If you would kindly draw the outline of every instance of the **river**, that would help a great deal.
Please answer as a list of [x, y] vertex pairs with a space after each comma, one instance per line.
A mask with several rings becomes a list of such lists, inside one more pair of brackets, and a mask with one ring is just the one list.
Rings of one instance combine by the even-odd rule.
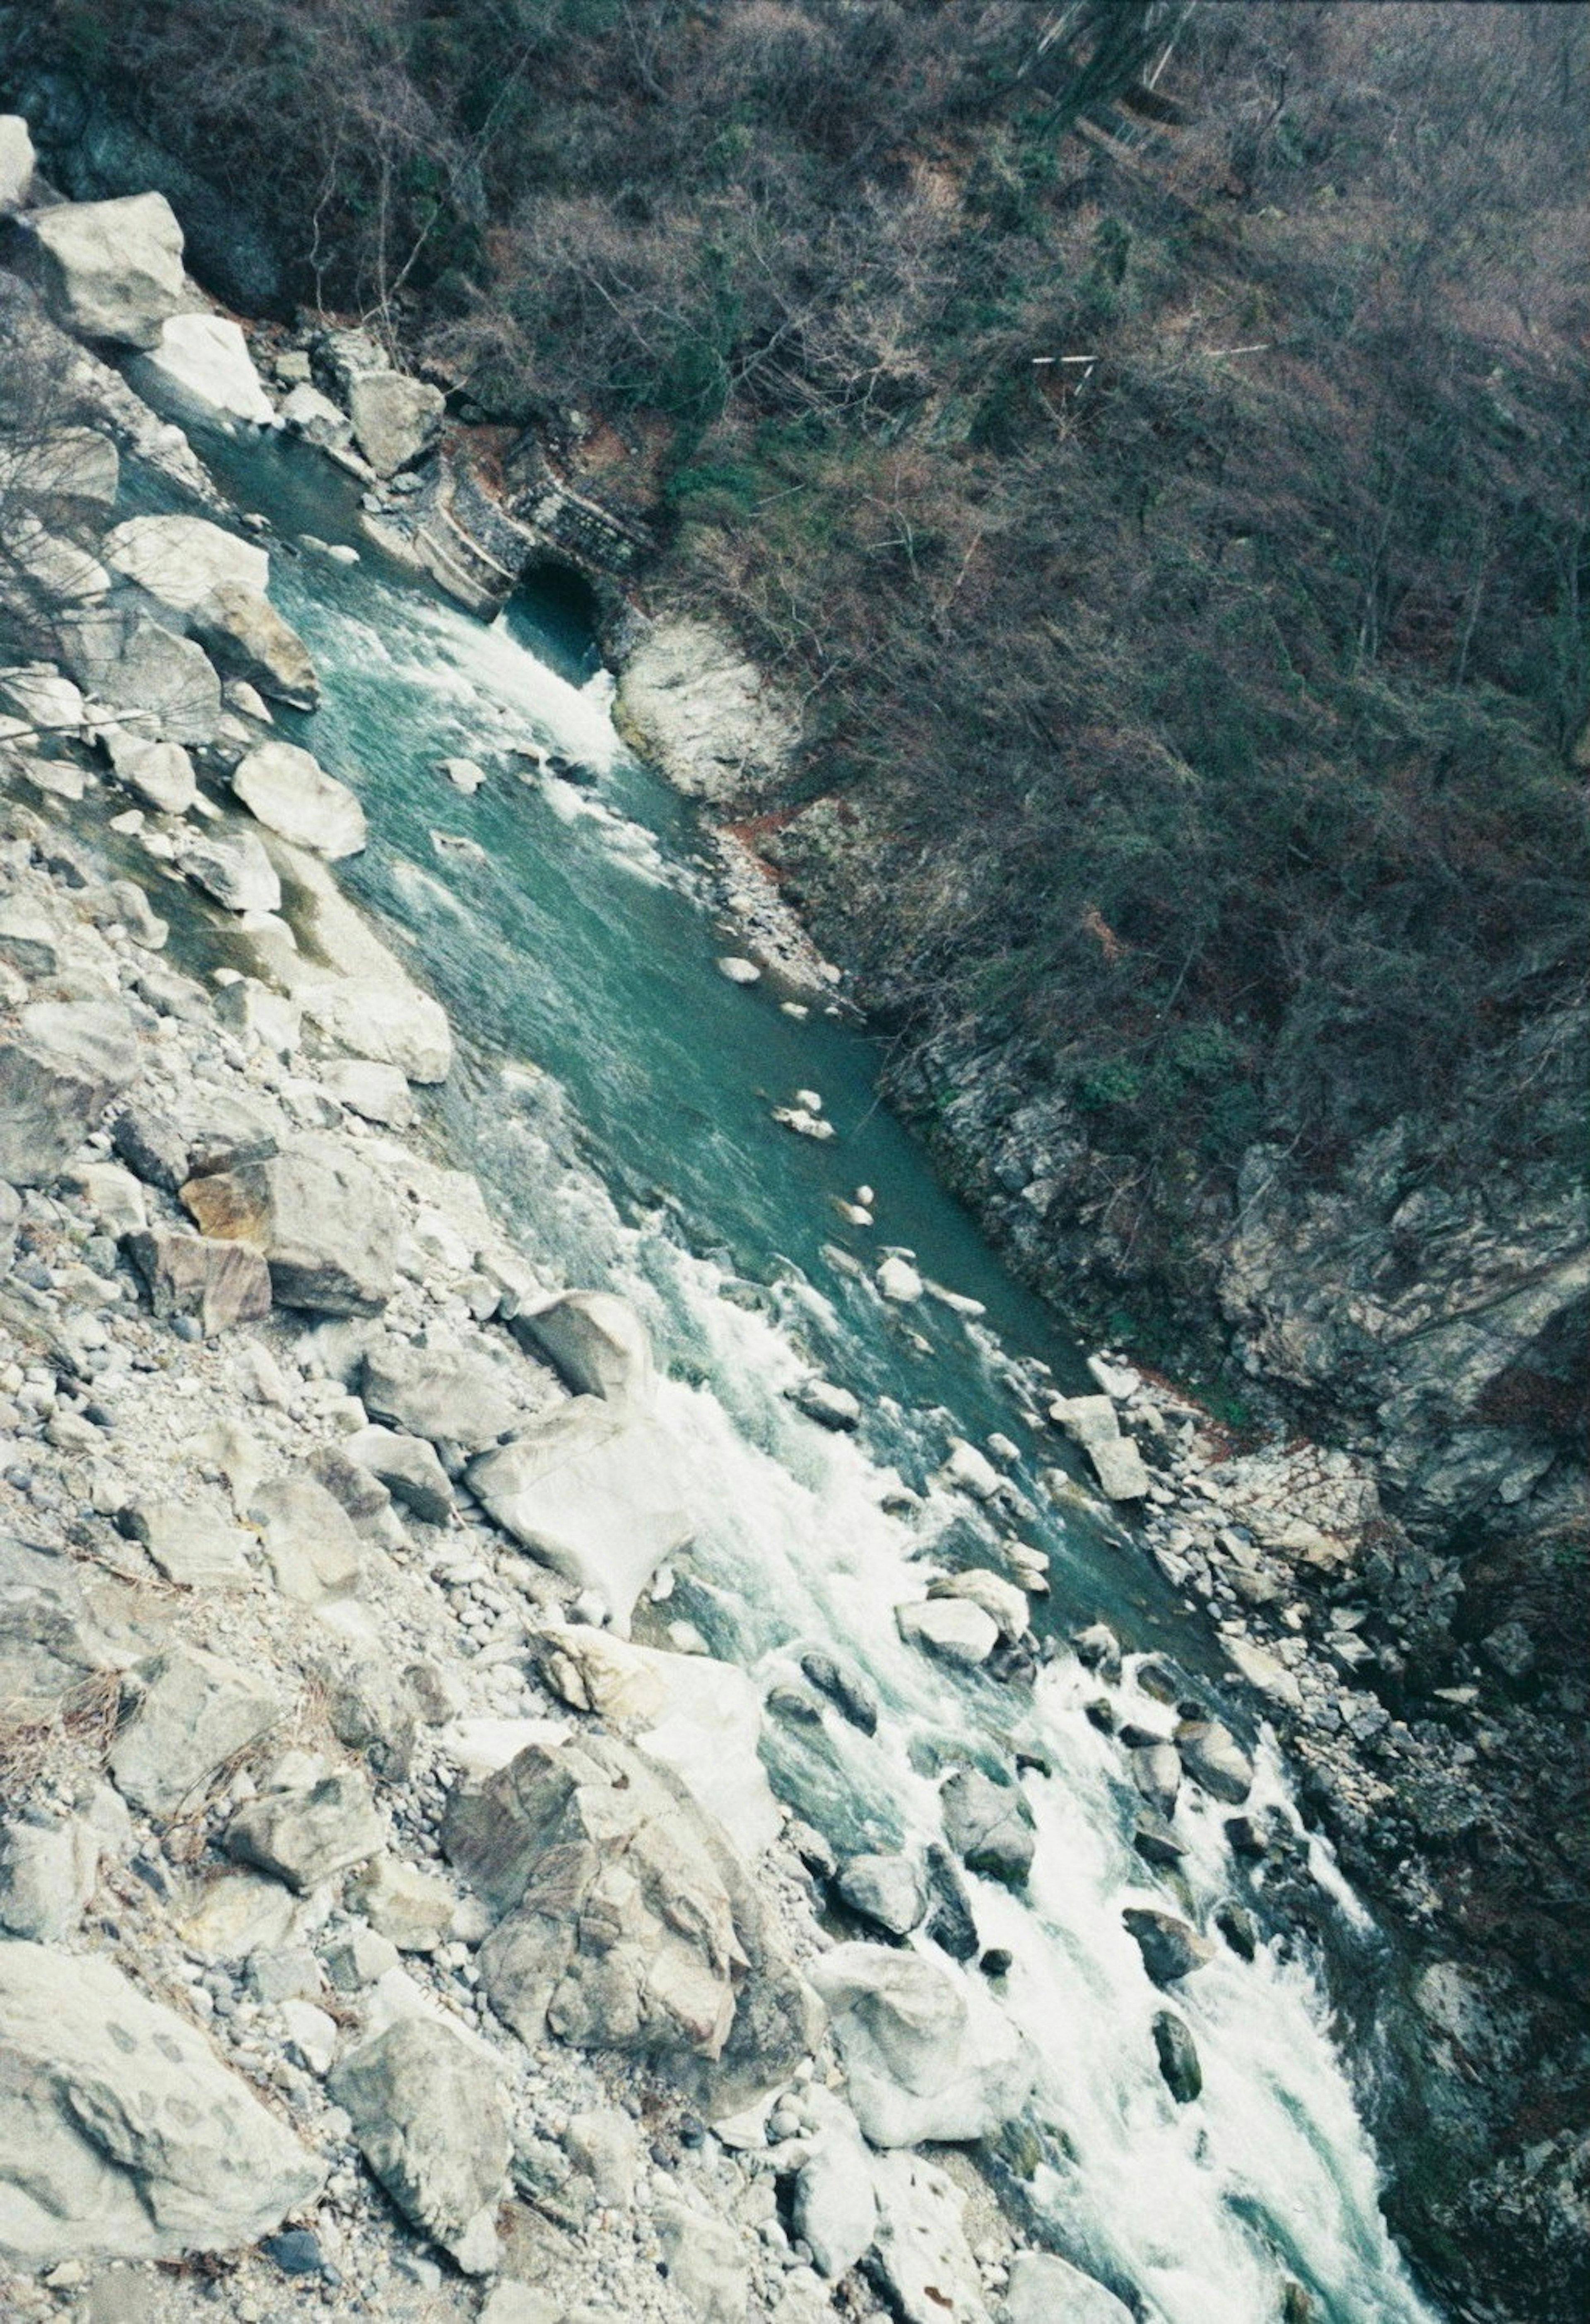
[[[784, 1014], [771, 988], [737, 989], [713, 965], [734, 943], [712, 919], [692, 814], [616, 737], [610, 687], [556, 601], [520, 602], [488, 628], [388, 568], [365, 542], [356, 567], [287, 548], [300, 532], [358, 541], [352, 498], [318, 459], [286, 446], [205, 446], [227, 488], [273, 521], [272, 597], [314, 652], [326, 697], [316, 716], [281, 724], [361, 795], [372, 825], [369, 851], [341, 872], [451, 1015], [460, 1051], [452, 1079], [427, 1105], [434, 1135], [481, 1179], [549, 1280], [619, 1290], [643, 1313], [666, 1371], [660, 1412], [679, 1448], [696, 1540], [645, 1636], [682, 1620], [766, 1684], [795, 1675], [800, 1650], [822, 1643], [861, 1662], [885, 1708], [877, 1735], [766, 1720], [764, 1752], [776, 1791], [842, 1852], [936, 1837], [938, 1775], [953, 1764], [1023, 1762], [1038, 1849], [1025, 1896], [973, 1879], [981, 1941], [1013, 1956], [993, 1991], [1037, 2047], [1043, 2068], [1021, 2157], [1020, 2197], [1051, 2240], [1167, 2324], [1263, 2324], [1282, 2315], [1289, 2275], [1333, 2324], [1429, 2319], [1381, 2218], [1379, 2169], [1337, 2042], [1321, 1964], [1278, 1927], [1246, 1964], [1227, 1948], [1171, 1996], [1202, 2057], [1202, 2097], [1178, 2107], [1160, 2076], [1150, 2027], [1167, 1999], [1150, 1984], [1120, 1912], [1136, 1903], [1209, 1918], [1222, 1896], [1244, 1895], [1267, 1926], [1262, 1886], [1233, 1861], [1215, 1803], [1184, 1790], [1177, 1823], [1190, 1850], [1175, 1877], [1153, 1873], [1129, 1844], [1135, 1801], [1121, 1749], [1083, 1714], [1098, 1688], [1062, 1643], [1079, 1623], [1106, 1618], [1135, 1653], [1160, 1647], [1207, 1681], [1219, 1669], [1210, 1631], [1179, 1605], [1126, 1527], [1047, 1499], [1038, 1472], [1070, 1461], [1057, 1436], [1031, 1421], [1038, 1361], [1064, 1390], [1088, 1388], [1080, 1350], [1007, 1274], [876, 1096], [877, 1041], [853, 1024]], [[1033, 1512], [1016, 1530], [1051, 1559], [1052, 1594], [1034, 1618], [1062, 1646], [1030, 1690], [955, 1674], [897, 1637], [892, 1608], [922, 1590], [917, 1561], [1000, 1565], [1001, 1520], [936, 1479], [951, 1441], [1000, 1432], [1022, 1452], [1013, 1477]], [[832, 1435], [795, 1410], [786, 1392], [813, 1368], [858, 1394], [866, 1414], [857, 1437]], [[908, 1247], [924, 1276], [983, 1309], [880, 1299], [871, 1272], [891, 1246]], [[1342, 1938], [1373, 1960], [1374, 1933], [1316, 1840], [1310, 1858]], [[817, 1089], [838, 1134], [824, 1145], [796, 1139], [769, 1118], [800, 1087]], [[517, 774], [510, 746], [534, 741], [566, 755], [594, 779], [580, 786]], [[1273, 1741], [1253, 1729], [1261, 1798], [1296, 1816]], [[467, 798], [437, 772], [448, 754], [478, 760], [490, 779]], [[834, 1205], [870, 1185], [877, 1225], [850, 1224]], [[1134, 1687], [1130, 1655], [1119, 1708], [1156, 1715]]]

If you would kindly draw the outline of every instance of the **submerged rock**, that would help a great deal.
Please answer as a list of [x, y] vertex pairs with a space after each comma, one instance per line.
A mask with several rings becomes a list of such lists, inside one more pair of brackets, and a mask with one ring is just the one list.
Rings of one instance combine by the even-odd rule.
[[1036, 1847], [1031, 1810], [1019, 1789], [997, 1784], [977, 1768], [962, 1768], [951, 1775], [941, 1788], [941, 1802], [947, 1838], [968, 1868], [1016, 1887], [1025, 1881]]
[[1169, 2090], [1179, 2104], [1191, 2103], [1202, 2093], [1202, 2071], [1194, 2039], [1183, 2021], [1170, 2011], [1160, 2011], [1153, 2020], [1153, 2033], [1160, 2070]]
[[896, 1608], [896, 1625], [903, 1637], [922, 1645], [948, 1662], [974, 1667], [986, 1662], [998, 1643], [999, 1630], [993, 1618], [969, 1600], [939, 1598]]
[[1191, 1927], [1175, 1915], [1150, 1908], [1127, 1908], [1123, 1914], [1124, 1923], [1136, 1942], [1151, 1981], [1163, 1987], [1190, 1975], [1214, 1959], [1214, 1948]]

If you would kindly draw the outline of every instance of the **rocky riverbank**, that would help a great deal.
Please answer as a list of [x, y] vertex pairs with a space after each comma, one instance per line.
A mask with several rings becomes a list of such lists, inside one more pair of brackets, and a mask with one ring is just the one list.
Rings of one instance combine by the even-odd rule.
[[[14, 1249], [5, 1286], [7, 1580], [6, 2037], [23, 2059], [41, 2012], [72, 2028], [48, 2104], [0, 2113], [0, 2181], [14, 2190], [41, 2125], [50, 2161], [0, 2216], [16, 2313], [267, 2315], [292, 2275], [335, 2314], [721, 2318], [1111, 2316], [1132, 2311], [1055, 2255], [1025, 2250], [961, 2148], [997, 2135], [1030, 2089], [956, 1864], [1020, 1881], [1032, 1849], [1018, 1787], [946, 1784], [944, 1842], [927, 1861], [833, 1858], [777, 1811], [756, 1756], [757, 1691], [666, 1627], [667, 1565], [686, 1546], [639, 1326], [618, 1304], [531, 1277], [470, 1181], [434, 1155], [411, 1094], [449, 1071], [446, 1021], [342, 899], [326, 863], [363, 844], [357, 798], [273, 732], [266, 698], [303, 706], [318, 681], [269, 601], [269, 545], [193, 517], [116, 519], [115, 444], [227, 516], [184, 441], [71, 335], [140, 347], [154, 394], [197, 346], [173, 402], [262, 425], [308, 387], [328, 452], [372, 470], [377, 522], [407, 502], [437, 411], [383, 357], [279, 347], [273, 392], [183, 274], [165, 217], [142, 203], [45, 208], [31, 218], [47, 307], [14, 281], [5, 311], [75, 397], [34, 435], [93, 489], [29, 489], [30, 613], [64, 633], [60, 656], [8, 674], [0, 1109]], [[1170, 1579], [1214, 1616], [1234, 1674], [1291, 1742], [1348, 1856], [1429, 1935], [1416, 1997], [1431, 2033], [1411, 2086], [1455, 2159], [1448, 2178], [1405, 2192], [1407, 2223], [1461, 2281], [1480, 2220], [1508, 2231], [1504, 2269], [1549, 2243], [1569, 2314], [1585, 2247], [1572, 2057], [1546, 2088], [1537, 2057], [1575, 1991], [1530, 1835], [1562, 1800], [1585, 1702], [1498, 1618], [1459, 1668], [1431, 1662], [1458, 1575], [1387, 1519], [1369, 1465], [1297, 1449], [1238, 1458], [1202, 1410], [1119, 1360], [1099, 1360], [1099, 1396], [1059, 1403], [1031, 1376], [1033, 1417], [1078, 1444]], [[1091, 1633], [1076, 1648], [1144, 1801], [1137, 1846], [1174, 1903], [1182, 1786], [1222, 1803], [1255, 1888], [1206, 1934], [1174, 1911], [1135, 1915], [1148, 1976], [1170, 1988], [1221, 1947], [1240, 1954], [1299, 1871], [1301, 1835], [1241, 1813], [1253, 1770], [1203, 1690]], [[1034, 1674], [1018, 1499], [978, 1447], [959, 1448], [951, 1482], [1009, 1518], [1011, 1574], [948, 1577], [901, 1619], [923, 1650], [1025, 1683]], [[739, 780], [772, 744], [758, 682], [729, 660], [677, 730]], [[740, 855], [726, 876], [756, 962], [823, 995], [833, 983]], [[1537, 1911], [1552, 2021], [1486, 1960], [1499, 1863]], [[650, 694], [626, 673], [625, 716], [648, 737], [685, 681], [653, 632]], [[207, 987], [166, 965], [167, 928], [198, 916], [228, 956]], [[802, 1716], [865, 1720], [869, 1707], [841, 1670], [812, 1671]], [[173, 2153], [149, 2118], [214, 2107], [228, 2136]], [[1174, 2099], [1196, 2096], [1197, 2052], [1167, 2008], [1160, 2059]], [[146, 2080], [114, 2135], [81, 2127], [134, 2070]], [[73, 620], [48, 576], [74, 560]], [[923, 1925], [938, 1956], [889, 1945]]]
[[[365, 844], [358, 798], [276, 731], [267, 701], [313, 703], [318, 674], [271, 603], [268, 527], [237, 525], [179, 438], [72, 343], [223, 346], [231, 408], [253, 425], [246, 354], [182, 275], [176, 221], [154, 198], [28, 211], [43, 293], [7, 278], [13, 341], [71, 392], [32, 430], [5, 537], [29, 552], [11, 613], [59, 651], [0, 673], [0, 1743], [6, 1775], [0, 1873], [0, 2304], [86, 2324], [301, 2312], [533, 2324], [702, 2319], [1126, 2319], [1126, 2301], [1055, 2253], [1025, 2246], [976, 2158], [1026, 2103], [1034, 2063], [994, 1994], [960, 1864], [1019, 1882], [1032, 1847], [1019, 1788], [951, 1777], [929, 1860], [834, 1858], [777, 1804], [758, 1757], [758, 1690], [668, 1618], [669, 1566], [688, 1542], [643, 1331], [621, 1301], [538, 1279], [492, 1219], [476, 1183], [437, 1154], [415, 1096], [451, 1070], [446, 1019], [345, 901], [326, 866]], [[1006, 1577], [973, 1572], [922, 1601], [920, 1569], [903, 1575], [902, 1626], [928, 1654], [1032, 1678], [1027, 1596]], [[1182, 1778], [1239, 1804], [1253, 1769], [1207, 1705], [1174, 1729], [1107, 1646], [1098, 1693], [1161, 1723], [1143, 1764], [1166, 1831]], [[1127, 1915], [1154, 1981], [1172, 1987], [1213, 1949], [1178, 1913]], [[209, 513], [120, 516], [120, 461], [151, 454]], [[877, 1720], [857, 1678], [809, 1655], [809, 1720]], [[1190, 2102], [1197, 2056], [1167, 2010], [1166, 2084]], [[211, 964], [207, 982], [170, 963], [174, 929]], [[994, 1472], [962, 1447], [956, 1480], [981, 1498]], [[923, 1923], [938, 1950], [897, 1945]]]

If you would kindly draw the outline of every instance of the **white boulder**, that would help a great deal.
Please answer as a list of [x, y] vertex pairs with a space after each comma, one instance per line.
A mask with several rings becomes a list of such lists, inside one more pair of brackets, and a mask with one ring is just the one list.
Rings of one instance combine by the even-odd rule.
[[269, 579], [269, 556], [263, 549], [205, 519], [178, 515], [135, 517], [117, 526], [106, 537], [103, 549], [106, 562], [168, 607], [188, 614], [197, 610], [218, 584], [234, 583], [263, 593]]
[[988, 2136], [1022, 2110], [1034, 2085], [1035, 2063], [1022, 2035], [989, 1997], [962, 1978], [913, 1951], [865, 1943], [839, 1944], [810, 1964], [810, 1978], [829, 2008], [835, 2039], [849, 2079], [850, 2102], [863, 2135], [877, 2148], [905, 2147], [929, 2141], [965, 2142]]
[[13, 213], [26, 207], [32, 186], [35, 165], [35, 154], [27, 122], [18, 115], [0, 115], [0, 213]]
[[247, 753], [231, 777], [234, 794], [262, 825], [283, 837], [331, 861], [359, 853], [367, 843], [367, 826], [363, 807], [349, 787], [326, 773], [311, 752], [284, 742], [268, 741]]
[[278, 425], [275, 411], [260, 381], [244, 332], [238, 323], [222, 315], [196, 311], [168, 316], [153, 346], [130, 366], [131, 383], [155, 408], [172, 410], [180, 416], [218, 417], [264, 428]]
[[306, 982], [298, 992], [305, 1015], [332, 1044], [358, 1058], [398, 1067], [411, 1083], [434, 1084], [445, 1079], [451, 1066], [452, 1043], [446, 1015], [438, 1002], [405, 980], [348, 976]]
[[38, 212], [31, 222], [48, 264], [51, 295], [60, 320], [80, 336], [143, 349], [156, 345], [164, 320], [195, 303], [182, 269], [183, 235], [165, 196], [151, 192], [103, 202], [64, 204]]

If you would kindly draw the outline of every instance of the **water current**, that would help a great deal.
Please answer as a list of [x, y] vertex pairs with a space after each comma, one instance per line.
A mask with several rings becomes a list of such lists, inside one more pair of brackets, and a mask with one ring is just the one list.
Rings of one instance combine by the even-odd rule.
[[[1107, 1618], [1130, 1648], [1121, 1711], [1163, 1717], [1134, 1687], [1134, 1655], [1158, 1647], [1207, 1682], [1219, 1668], [1209, 1630], [1176, 1601], [1126, 1526], [1045, 1498], [1038, 1474], [1068, 1456], [1034, 1415], [1034, 1360], [1065, 1390], [1089, 1387], [1078, 1348], [1005, 1270], [876, 1096], [877, 1041], [853, 1024], [786, 1016], [771, 989], [732, 987], [713, 966], [732, 941], [712, 920], [692, 815], [615, 735], [609, 681], [557, 601], [520, 602], [487, 627], [363, 553], [357, 567], [289, 549], [301, 531], [354, 540], [351, 508], [319, 461], [287, 448], [220, 447], [213, 462], [236, 495], [273, 521], [272, 596], [314, 652], [326, 696], [314, 719], [286, 722], [364, 801], [372, 844], [344, 875], [453, 1019], [460, 1060], [432, 1115], [455, 1161], [474, 1169], [547, 1279], [620, 1291], [645, 1315], [666, 1374], [661, 1398], [697, 1531], [663, 1616], [694, 1622], [713, 1650], [771, 1685], [820, 1643], [862, 1663], [885, 1707], [876, 1737], [767, 1721], [763, 1749], [776, 1791], [842, 1851], [938, 1837], [937, 1777], [953, 1764], [1007, 1765], [1019, 1746], [1038, 1849], [1026, 1895], [972, 1880], [981, 1941], [1013, 1956], [994, 1991], [1043, 2060], [1021, 2161], [1025, 2203], [1046, 2237], [1168, 2324], [1258, 2324], [1279, 2316], [1289, 2274], [1334, 2324], [1429, 2319], [1380, 2214], [1380, 2179], [1318, 1961], [1280, 1932], [1246, 1964], [1227, 1949], [1173, 1993], [1203, 2061], [1202, 2097], [1176, 2105], [1157, 2068], [1151, 2022], [1164, 2006], [1120, 1917], [1135, 1903], [1208, 1918], [1222, 1896], [1252, 1893], [1213, 1803], [1185, 1791], [1177, 1821], [1190, 1850], [1175, 1880], [1153, 1873], [1129, 1844], [1135, 1801], [1122, 1750], [1083, 1715], [1098, 1687], [1062, 1643], [1078, 1622]], [[999, 1520], [936, 1477], [954, 1437], [982, 1443], [996, 1431], [1022, 1450], [1015, 1479], [1034, 1513], [1017, 1530], [1050, 1557], [1052, 1591], [1035, 1617], [1062, 1646], [1029, 1691], [952, 1673], [897, 1637], [892, 1609], [924, 1590], [923, 1562], [999, 1563]], [[814, 1369], [857, 1393], [866, 1415], [857, 1437], [832, 1435], [796, 1411], [786, 1392]], [[871, 1274], [888, 1246], [983, 1311], [881, 1300]], [[1373, 1960], [1374, 1934], [1317, 1840], [1310, 1858], [1339, 1931]], [[818, 1090], [838, 1134], [825, 1145], [795, 1139], [769, 1118], [800, 1086]], [[1253, 1732], [1262, 1800], [1296, 1816], [1273, 1739]], [[533, 742], [564, 754], [591, 782], [532, 777], [510, 748]], [[466, 798], [437, 772], [452, 753], [481, 761], [490, 779]], [[875, 1227], [855, 1226], [835, 1206], [863, 1183], [875, 1190]], [[884, 1507], [902, 1482], [921, 1499], [903, 1514]]]

